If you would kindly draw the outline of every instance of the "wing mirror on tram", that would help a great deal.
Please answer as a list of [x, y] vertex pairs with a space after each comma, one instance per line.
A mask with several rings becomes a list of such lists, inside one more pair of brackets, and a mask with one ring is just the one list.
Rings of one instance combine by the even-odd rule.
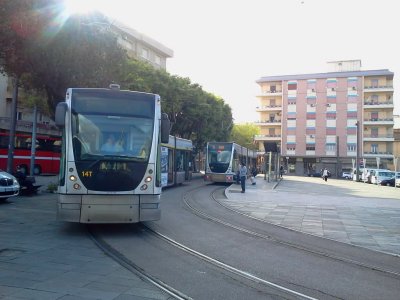
[[169, 142], [170, 126], [170, 121], [167, 114], [166, 113], [162, 113], [161, 120], [161, 142], [163, 143], [167, 143]]
[[56, 107], [55, 118], [55, 122], [57, 126], [65, 127], [65, 118], [68, 107], [67, 103], [65, 102], [59, 102]]

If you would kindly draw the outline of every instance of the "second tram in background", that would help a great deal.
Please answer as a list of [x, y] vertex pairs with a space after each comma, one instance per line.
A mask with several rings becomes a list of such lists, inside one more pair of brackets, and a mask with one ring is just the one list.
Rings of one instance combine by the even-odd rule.
[[238, 172], [240, 163], [244, 162], [249, 170], [256, 165], [256, 153], [255, 151], [239, 145], [233, 142], [208, 142], [206, 148], [206, 158], [205, 175], [204, 177], [205, 181], [227, 183], [231, 183], [236, 181], [236, 177]]

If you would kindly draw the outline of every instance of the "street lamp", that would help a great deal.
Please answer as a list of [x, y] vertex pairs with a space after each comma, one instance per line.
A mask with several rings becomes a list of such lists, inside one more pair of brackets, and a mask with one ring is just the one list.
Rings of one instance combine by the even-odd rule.
[[359, 179], [359, 123], [358, 121], [355, 123], [356, 127], [356, 180], [358, 183]]
[[289, 158], [290, 157], [286, 156], [287, 167], [287, 171], [289, 174], [289, 165], [288, 167]]

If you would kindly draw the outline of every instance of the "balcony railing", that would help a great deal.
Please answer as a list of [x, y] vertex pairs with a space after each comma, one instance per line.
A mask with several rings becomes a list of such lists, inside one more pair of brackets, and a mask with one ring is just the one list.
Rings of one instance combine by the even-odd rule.
[[368, 100], [364, 102], [364, 105], [377, 105], [375, 106], [384, 105], [393, 105], [393, 101], [377, 102], [379, 101], [368, 101]]
[[384, 138], [382, 139], [390, 138], [394, 138], [393, 134], [380, 135], [372, 134], [364, 134], [363, 137], [366, 138]]
[[262, 135], [255, 135], [254, 137], [255, 139], [268, 138], [281, 138], [281, 135], [279, 134], [266, 134]]
[[[46, 134], [61, 135], [61, 133], [57, 126], [50, 124], [37, 123], [37, 132], [40, 133]], [[31, 121], [17, 120], [16, 126], [16, 130], [26, 132], [32, 132], [33, 122]], [[0, 117], [0, 128], [9, 130], [11, 122], [9, 117]]]
[[372, 118], [370, 119], [364, 119], [364, 121], [369, 122], [374, 122], [389, 121], [394, 121], [394, 119], [392, 118]]
[[259, 120], [255, 122], [258, 123], [272, 123], [270, 124], [275, 123], [281, 123], [281, 120]]
[[364, 155], [377, 155], [375, 156], [381, 155], [385, 155], [385, 156], [389, 155], [393, 155], [393, 153], [391, 152], [364, 152]]
[[275, 108], [282, 108], [282, 105], [266, 105], [259, 107], [257, 105], [256, 109], [260, 109]]
[[373, 86], [364, 86], [364, 89], [393, 89], [393, 85], [375, 85]]

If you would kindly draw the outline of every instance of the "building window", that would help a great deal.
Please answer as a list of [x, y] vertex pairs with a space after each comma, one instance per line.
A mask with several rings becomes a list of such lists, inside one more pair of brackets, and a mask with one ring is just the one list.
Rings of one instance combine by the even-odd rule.
[[377, 128], [371, 128], [371, 137], [374, 138], [378, 138], [379, 136], [378, 131], [379, 133], [379, 129]]
[[378, 153], [378, 144], [371, 144], [371, 153]]
[[149, 53], [147, 49], [143, 48], [142, 47], [141, 53], [141, 57], [145, 59], [148, 59], [149, 55]]
[[297, 90], [297, 83], [288, 83], [288, 90]]
[[371, 121], [377, 121], [378, 119], [378, 112], [371, 112]]
[[347, 144], [347, 151], [350, 152], [355, 152], [356, 150], [356, 144]]
[[315, 151], [315, 145], [313, 144], [307, 144], [306, 146], [306, 150], [309, 151]]
[[157, 65], [161, 65], [161, 57], [157, 55], [155, 55], [155, 62]]
[[326, 151], [328, 152], [332, 152], [336, 151], [336, 144], [326, 144]]
[[22, 120], [23, 116], [22, 112], [17, 112], [17, 120]]
[[296, 147], [296, 145], [294, 144], [287, 144], [287, 151], [295, 151]]

